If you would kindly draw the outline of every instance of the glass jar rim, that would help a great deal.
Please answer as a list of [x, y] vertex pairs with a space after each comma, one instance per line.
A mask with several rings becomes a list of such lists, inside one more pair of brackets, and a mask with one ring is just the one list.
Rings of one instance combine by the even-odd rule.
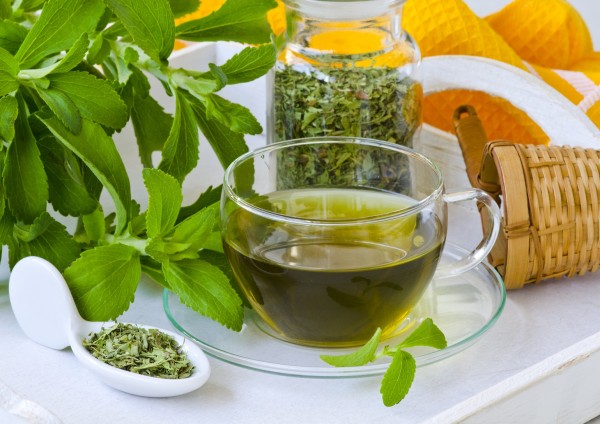
[[404, 4], [407, 0], [282, 0], [287, 7], [305, 14], [311, 17], [332, 20], [358, 20], [371, 18], [388, 13], [392, 10], [396, 9]]
[[[292, 223], [300, 225], [335, 226], [345, 226], [386, 222], [416, 214], [440, 197], [444, 191], [443, 175], [440, 169], [432, 160], [410, 148], [385, 141], [360, 137], [336, 136], [302, 138], [273, 143], [248, 152], [240, 156], [229, 165], [225, 171], [223, 186], [223, 193], [238, 206], [251, 213], [273, 221]], [[254, 158], [292, 147], [310, 145], [315, 144], [343, 144], [375, 147], [399, 153], [425, 164], [435, 176], [437, 182], [427, 196], [420, 200], [415, 199], [415, 203], [411, 206], [387, 213], [349, 219], [308, 219], [271, 211], [257, 206], [245, 200], [235, 192], [229, 183], [230, 178], [235, 170], [243, 163]]]

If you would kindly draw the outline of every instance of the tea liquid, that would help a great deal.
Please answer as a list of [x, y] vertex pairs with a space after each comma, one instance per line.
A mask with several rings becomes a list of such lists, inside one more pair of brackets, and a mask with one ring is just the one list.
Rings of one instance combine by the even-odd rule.
[[[351, 346], [365, 343], [379, 326], [387, 336], [393, 332], [419, 300], [434, 273], [444, 240], [441, 224], [435, 215], [424, 216], [416, 215], [379, 223], [324, 228], [317, 225], [301, 225], [271, 221], [239, 209], [232, 213], [226, 226], [224, 249], [240, 285], [256, 312], [285, 339], [302, 344], [320, 346]], [[384, 214], [411, 206], [415, 202], [400, 195], [370, 190], [342, 189], [309, 189], [275, 192], [254, 203], [261, 208], [303, 218], [346, 220]]]

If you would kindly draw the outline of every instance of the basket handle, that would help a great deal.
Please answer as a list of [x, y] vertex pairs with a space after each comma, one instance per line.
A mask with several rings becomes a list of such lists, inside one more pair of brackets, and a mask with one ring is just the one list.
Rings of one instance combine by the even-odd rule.
[[453, 122], [454, 126], [465, 163], [469, 180], [473, 187], [481, 188], [479, 185], [479, 173], [481, 164], [481, 160], [485, 144], [489, 141], [481, 122], [478, 117], [475, 109], [469, 105], [461, 105], [455, 111], [453, 117]]
[[460, 148], [465, 162], [468, 178], [472, 186], [488, 193], [498, 202], [501, 192], [501, 188], [495, 166], [488, 150], [488, 138], [481, 122], [474, 108], [469, 105], [462, 105], [455, 110], [453, 117], [453, 122], [459, 143]]

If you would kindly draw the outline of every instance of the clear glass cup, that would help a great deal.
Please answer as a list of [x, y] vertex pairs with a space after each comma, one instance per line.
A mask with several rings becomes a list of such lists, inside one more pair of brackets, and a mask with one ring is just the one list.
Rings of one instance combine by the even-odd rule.
[[[445, 195], [442, 175], [437, 166], [424, 156], [405, 147], [381, 141], [354, 137], [329, 137], [294, 140], [273, 144], [241, 156], [226, 169], [221, 206], [222, 235], [225, 252], [240, 288], [257, 314], [284, 340], [308, 346], [355, 346], [365, 343], [379, 327], [383, 330], [383, 338], [394, 335], [433, 279], [465, 272], [479, 264], [490, 252], [499, 230], [500, 213], [496, 204], [486, 193], [475, 189]], [[476, 200], [487, 208], [489, 221], [485, 227], [490, 228], [477, 248], [464, 258], [450, 265], [438, 267], [447, 233], [447, 203]], [[351, 164], [331, 159], [341, 156], [352, 158]]]

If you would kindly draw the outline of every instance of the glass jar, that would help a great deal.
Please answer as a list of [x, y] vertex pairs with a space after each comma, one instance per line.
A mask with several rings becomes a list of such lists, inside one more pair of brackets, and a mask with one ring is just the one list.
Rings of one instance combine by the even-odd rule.
[[417, 45], [408, 34], [401, 29], [401, 13], [404, 0], [284, 0], [287, 16], [287, 43], [280, 53], [275, 67], [271, 74], [268, 113], [269, 142], [316, 136], [356, 136], [372, 138], [412, 147], [414, 137], [421, 125], [422, 88], [419, 72], [421, 58]]

